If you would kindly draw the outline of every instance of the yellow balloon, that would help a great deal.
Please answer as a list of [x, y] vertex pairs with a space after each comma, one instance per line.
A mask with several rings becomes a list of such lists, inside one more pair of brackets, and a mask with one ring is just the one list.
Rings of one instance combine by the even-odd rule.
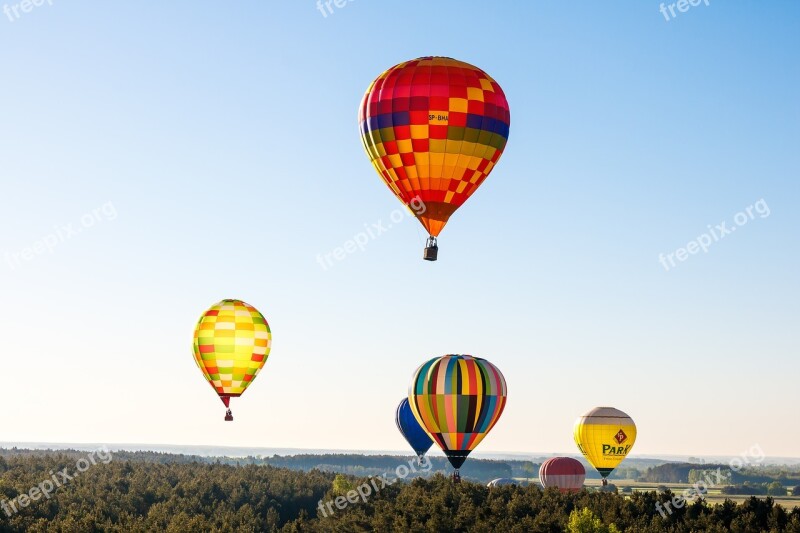
[[621, 462], [627, 455], [632, 448], [637, 434], [635, 423], [626, 413], [611, 407], [597, 407], [577, 419], [574, 428], [574, 439], [581, 452], [587, 460], [602, 476], [605, 484], [605, 479]]

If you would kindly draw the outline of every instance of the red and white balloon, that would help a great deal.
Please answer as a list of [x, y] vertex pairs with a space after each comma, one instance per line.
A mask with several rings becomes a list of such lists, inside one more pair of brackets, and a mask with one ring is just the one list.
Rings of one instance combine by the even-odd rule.
[[554, 457], [546, 461], [541, 465], [539, 473], [539, 480], [543, 487], [557, 487], [562, 493], [573, 492], [577, 492], [582, 489], [586, 475], [584, 466], [578, 460], [567, 457]]

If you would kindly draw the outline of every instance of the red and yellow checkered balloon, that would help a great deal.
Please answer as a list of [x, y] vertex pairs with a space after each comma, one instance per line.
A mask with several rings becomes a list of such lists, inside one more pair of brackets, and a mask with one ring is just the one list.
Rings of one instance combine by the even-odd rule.
[[[379, 76], [369, 87], [361, 103], [359, 120], [363, 144], [376, 170], [395, 195], [407, 206], [413, 207], [414, 213], [432, 237], [438, 236], [450, 217], [477, 189], [493, 169], [504, 150], [509, 135], [510, 115], [508, 104], [500, 86], [481, 69], [457, 60], [441, 57], [424, 57], [396, 65]], [[422, 201], [424, 209], [415, 207]]]
[[252, 382], [267, 360], [271, 347], [271, 333], [269, 325], [263, 315], [252, 306], [239, 300], [227, 299], [212, 306], [200, 317], [194, 332], [193, 350], [196, 363], [224, 403], [228, 407], [230, 397], [239, 397]]

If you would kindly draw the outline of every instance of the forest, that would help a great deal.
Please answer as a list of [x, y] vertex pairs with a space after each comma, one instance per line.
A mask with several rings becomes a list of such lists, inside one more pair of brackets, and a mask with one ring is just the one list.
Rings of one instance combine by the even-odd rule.
[[662, 518], [656, 504], [672, 500], [672, 492], [636, 492], [628, 496], [584, 490], [576, 494], [562, 494], [552, 489], [544, 491], [535, 486], [505, 486], [488, 489], [485, 484], [465, 481], [457, 485], [439, 472], [403, 481], [379, 476], [356, 476], [313, 469], [307, 472], [277, 466], [249, 464], [236, 459], [218, 460], [149, 452], [117, 452], [91, 455], [83, 451], [51, 452], [10, 449], [0, 451], [0, 532], [37, 531], [87, 532], [106, 531], [270, 531], [293, 532], [366, 531], [464, 531], [550, 532], [567, 531], [596, 532], [634, 531], [648, 532], [737, 531], [800, 532], [800, 507], [788, 511], [768, 498], [751, 498], [740, 504], [729, 501], [715, 507], [698, 500]]

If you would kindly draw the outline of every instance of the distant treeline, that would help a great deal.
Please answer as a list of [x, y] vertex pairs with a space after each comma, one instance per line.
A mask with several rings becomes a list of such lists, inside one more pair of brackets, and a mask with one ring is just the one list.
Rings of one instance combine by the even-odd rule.
[[[409, 456], [342, 454], [305, 454], [289, 456], [279, 456], [261, 457], [251, 456], [238, 458], [226, 457], [212, 457], [145, 451], [134, 452], [120, 451], [114, 453], [115, 459], [155, 463], [197, 463], [222, 464], [235, 466], [254, 465], [267, 465], [295, 470], [308, 471], [315, 469], [326, 472], [348, 474], [358, 476], [375, 476], [392, 473], [401, 465], [407, 465], [409, 460], [417, 461], [415, 457]], [[512, 468], [506, 461], [471, 459], [460, 470], [464, 479], [482, 482], [487, 482], [497, 478], [537, 476], [539, 465], [526, 461], [512, 461], [516, 468]], [[432, 475], [437, 472], [452, 473], [452, 469], [445, 457], [432, 457], [430, 471], [409, 474], [409, 478]], [[49, 452], [13, 448], [0, 450], [0, 457], [16, 457], [39, 456]], [[69, 450], [57, 452], [63, 455], [76, 458], [84, 457], [86, 452]]]
[[[415, 458], [403, 456], [380, 455], [332, 454], [308, 454], [291, 456], [274, 456], [260, 460], [265, 464], [297, 470], [307, 471], [315, 468], [323, 471], [349, 474], [363, 477], [393, 472], [401, 465], [407, 465], [409, 460]], [[514, 475], [513, 469], [507, 462], [491, 460], [468, 460], [460, 470], [462, 478], [483, 482], [487, 482], [497, 478], [508, 478]], [[445, 457], [428, 457], [431, 464], [430, 472], [410, 473], [409, 478], [432, 474], [437, 472], [444, 473], [452, 472], [452, 468]]]
[[[145, 462], [201, 462], [237, 465], [270, 465], [305, 471], [317, 469], [329, 472], [350, 474], [360, 476], [378, 475], [395, 470], [398, 465], [406, 463], [413, 456], [390, 455], [334, 454], [304, 454], [285, 456], [214, 457], [146, 451], [139, 452], [118, 452], [121, 458]], [[519, 478], [538, 479], [540, 463], [526, 460], [493, 460], [471, 457], [460, 470], [462, 477], [469, 480], [487, 483], [493, 479], [510, 477]], [[427, 475], [439, 472], [446, 474], [452, 473], [452, 468], [443, 456], [430, 457], [432, 469]], [[641, 473], [639, 469], [623, 466], [612, 472], [611, 479], [638, 479]], [[29, 455], [38, 453], [42, 451], [11, 448], [0, 453], [7, 455]], [[600, 474], [584, 462], [587, 479], [600, 479]], [[409, 477], [418, 477], [424, 474], [416, 473]]]
[[[88, 456], [86, 452], [55, 452], [0, 450], [0, 506], [11, 511], [0, 511], [0, 532], [97, 532], [209, 531], [334, 532], [384, 531], [529, 532], [586, 531], [687, 532], [691, 531], [734, 532], [768, 531], [800, 533], [800, 507], [789, 512], [768, 498], [710, 506], [701, 501], [684, 507], [663, 519], [655, 504], [672, 500], [673, 493], [635, 492], [626, 498], [618, 494], [583, 491], [569, 496], [532, 486], [507, 486], [489, 489], [483, 484], [466, 482], [456, 485], [442, 474], [384, 485], [372, 478], [322, 472], [316, 469], [306, 472], [268, 465], [247, 464], [237, 459], [221, 461], [147, 452], [115, 452], [109, 462], [84, 463], [84, 472], [76, 473], [77, 464]], [[73, 477], [44, 496], [33, 490], [66, 469]], [[370, 469], [380, 465], [380, 459], [361, 458]], [[605, 526], [585, 527], [588, 522]]]
[[[698, 473], [708, 471], [714, 471], [719, 468], [731, 484], [742, 484], [746, 483], [757, 484], [769, 483], [777, 481], [783, 485], [800, 485], [800, 467], [780, 466], [751, 467], [738, 470], [731, 469], [729, 464], [668, 463], [650, 468], [640, 476], [639, 481], [658, 483], [693, 483]], [[691, 475], [694, 470], [695, 475]]]

